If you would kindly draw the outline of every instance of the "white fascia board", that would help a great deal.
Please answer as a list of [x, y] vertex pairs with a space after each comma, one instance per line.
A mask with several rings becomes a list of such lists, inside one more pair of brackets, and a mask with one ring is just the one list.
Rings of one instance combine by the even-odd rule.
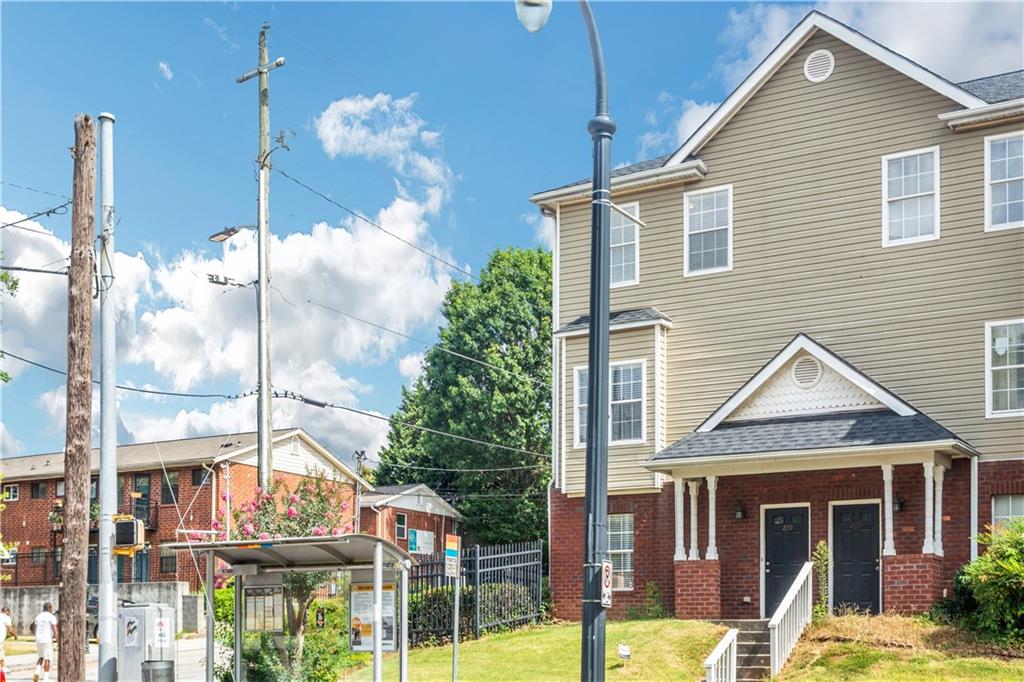
[[985, 123], [1006, 118], [1012, 118], [1024, 115], [1024, 98], [1021, 98], [973, 108], [964, 109], [940, 114], [936, 117], [941, 121], [945, 122], [950, 129], [955, 130], [962, 127]]
[[[707, 167], [702, 160], [696, 159], [683, 164], [676, 164], [671, 167], [666, 166], [611, 178], [611, 190], [620, 191], [665, 183], [681, 179], [703, 180], [707, 172]], [[538, 205], [548, 205], [572, 199], [589, 197], [592, 187], [591, 180], [571, 186], [542, 192], [530, 196], [530, 201]]]
[[[249, 445], [226, 452], [213, 458], [213, 463], [218, 464], [227, 460], [233, 460], [240, 456], [258, 449], [258, 437], [257, 441]], [[271, 440], [271, 446], [279, 441], [292, 438], [301, 433], [301, 429], [292, 429], [277, 436], [273, 436]]]
[[817, 30], [821, 30], [931, 89], [968, 108], [983, 107], [987, 103], [899, 54], [840, 23], [816, 11], [812, 11], [797, 25], [689, 138], [683, 145], [666, 163], [666, 167], [679, 164], [697, 151], [733, 117], [738, 111], [760, 88]]
[[[608, 328], [610, 333], [615, 332], [659, 326], [666, 328], [672, 328], [672, 322], [663, 318], [658, 319], [634, 322], [612, 325]], [[587, 336], [589, 333], [589, 328], [581, 328], [562, 332], [558, 332], [553, 335], [557, 338], [565, 338]]]
[[852, 367], [826, 348], [804, 334], [800, 334], [795, 338], [766, 365], [762, 368], [699, 426], [695, 431], [700, 432], [711, 431], [727, 418], [791, 359], [798, 353], [803, 351], [808, 353], [893, 411], [902, 416], [908, 416], [918, 413], [914, 408]]

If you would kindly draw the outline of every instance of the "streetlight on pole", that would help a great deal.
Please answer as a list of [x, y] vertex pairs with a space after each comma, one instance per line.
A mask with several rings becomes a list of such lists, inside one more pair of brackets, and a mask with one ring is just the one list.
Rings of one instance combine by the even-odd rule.
[[[602, 48], [590, 5], [587, 0], [578, 0], [587, 32], [595, 75], [596, 97], [595, 115], [588, 123], [587, 128], [593, 140], [590, 291], [588, 351], [588, 395], [586, 441], [585, 518], [583, 581], [583, 621], [581, 679], [587, 682], [604, 681], [605, 630], [606, 612], [601, 600], [601, 565], [607, 554], [607, 460], [609, 417], [609, 243], [611, 200], [610, 183], [611, 167], [610, 158], [611, 142], [616, 126], [608, 112], [606, 75]], [[551, 12], [552, 0], [516, 0], [516, 14], [526, 29], [534, 33], [543, 27]]]
[[258, 66], [237, 78], [235, 82], [242, 83], [258, 76], [259, 107], [258, 195], [257, 210], [258, 269], [257, 286], [258, 326], [258, 389], [257, 406], [258, 428], [258, 485], [265, 490], [272, 484], [272, 469], [271, 437], [272, 433], [269, 331], [269, 233], [268, 196], [270, 163], [269, 134], [269, 72], [284, 65], [285, 61], [283, 56], [270, 63], [266, 43], [266, 34], [271, 26], [265, 21], [259, 34]]

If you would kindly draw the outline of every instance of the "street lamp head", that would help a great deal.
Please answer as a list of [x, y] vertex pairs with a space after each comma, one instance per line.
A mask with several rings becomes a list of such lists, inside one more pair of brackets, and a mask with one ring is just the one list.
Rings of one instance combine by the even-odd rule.
[[241, 228], [251, 226], [233, 226], [231, 227], [227, 227], [209, 236], [209, 241], [218, 243], [226, 241], [239, 232]]
[[552, 0], [515, 0], [516, 15], [521, 24], [530, 32], [536, 32], [545, 26], [552, 10]]

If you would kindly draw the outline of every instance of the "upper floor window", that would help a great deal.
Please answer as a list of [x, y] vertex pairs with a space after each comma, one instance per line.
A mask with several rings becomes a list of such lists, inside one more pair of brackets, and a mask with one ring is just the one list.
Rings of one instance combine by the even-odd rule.
[[634, 586], [633, 562], [634, 540], [634, 533], [633, 514], [629, 513], [608, 515], [608, 556], [612, 563], [613, 569], [613, 579], [612, 586], [613, 590], [631, 590]]
[[20, 490], [18, 484], [8, 484], [3, 486], [3, 500], [10, 502], [17, 501], [19, 498]]
[[[639, 225], [617, 211], [611, 211], [610, 228], [610, 282], [612, 287], [632, 285], [639, 283]], [[639, 218], [639, 204], [635, 202], [620, 207], [627, 213], [635, 218]]]
[[8, 547], [5, 555], [2, 555], [2, 560], [0, 560], [0, 564], [7, 565], [17, 565], [17, 561], [18, 551], [17, 547]]
[[985, 137], [985, 231], [1024, 227], [1024, 132]]
[[396, 513], [395, 528], [395, 535], [396, 539], [407, 539], [407, 515], [403, 513]]
[[883, 193], [883, 246], [912, 243], [939, 238], [939, 146], [886, 156], [882, 157]]
[[1024, 519], [1024, 494], [1010, 494], [1008, 495], [995, 495], [992, 499], [993, 506], [992, 517], [992, 525], [997, 526], [1002, 525], [1017, 519]]
[[47, 485], [45, 481], [38, 481], [31, 484], [31, 498], [36, 499], [46, 498]]
[[1024, 319], [986, 323], [986, 416], [1015, 416], [1024, 415]]
[[164, 504], [174, 504], [179, 498], [179, 486], [180, 474], [176, 471], [165, 471], [162, 478], [161, 495], [161, 502]]
[[193, 486], [201, 486], [208, 483], [207, 476], [208, 472], [204, 469], [200, 468], [198, 469], [193, 469], [191, 476]]
[[55, 487], [55, 493], [56, 497], [65, 497], [65, 483], [64, 479], [61, 479], [56, 482]]
[[684, 193], [684, 276], [696, 275], [731, 270], [732, 266], [732, 185], [716, 187]]
[[[610, 429], [609, 440], [610, 444], [642, 443], [645, 439], [644, 426], [644, 403], [645, 367], [643, 361], [613, 362], [611, 368], [610, 405]], [[587, 367], [580, 367], [575, 369], [575, 447], [581, 447], [586, 444], [587, 422], [587, 408], [589, 400], [589, 373]]]

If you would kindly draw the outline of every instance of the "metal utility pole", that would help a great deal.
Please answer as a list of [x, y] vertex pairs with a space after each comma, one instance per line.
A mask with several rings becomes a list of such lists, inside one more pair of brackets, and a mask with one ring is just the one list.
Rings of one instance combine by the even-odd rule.
[[259, 106], [258, 185], [257, 214], [258, 267], [257, 288], [258, 324], [258, 388], [257, 405], [258, 427], [258, 481], [261, 488], [267, 489], [272, 483], [272, 463], [271, 440], [272, 436], [271, 401], [269, 314], [269, 212], [268, 205], [270, 164], [269, 133], [269, 71], [284, 65], [284, 57], [270, 63], [265, 39], [270, 26], [268, 22], [264, 22], [258, 38], [258, 67], [237, 78], [236, 82], [243, 83], [258, 75]]
[[117, 635], [116, 576], [113, 553], [114, 535], [113, 515], [117, 513], [117, 454], [116, 355], [115, 320], [114, 253], [113, 131], [114, 115], [102, 112], [99, 116], [100, 126], [100, 236], [99, 291], [101, 311], [101, 354], [100, 418], [101, 422], [100, 460], [98, 492], [100, 509], [98, 540], [98, 629], [99, 651], [98, 665], [100, 682], [115, 682], [117, 678]]
[[65, 464], [64, 535], [62, 551], [62, 572], [59, 592], [60, 616], [58, 665], [60, 682], [78, 682], [85, 679], [86, 581], [89, 511], [92, 360], [93, 219], [94, 215], [96, 143], [92, 118], [86, 114], [78, 114], [73, 122], [75, 130], [71, 250], [68, 277], [68, 358]]

